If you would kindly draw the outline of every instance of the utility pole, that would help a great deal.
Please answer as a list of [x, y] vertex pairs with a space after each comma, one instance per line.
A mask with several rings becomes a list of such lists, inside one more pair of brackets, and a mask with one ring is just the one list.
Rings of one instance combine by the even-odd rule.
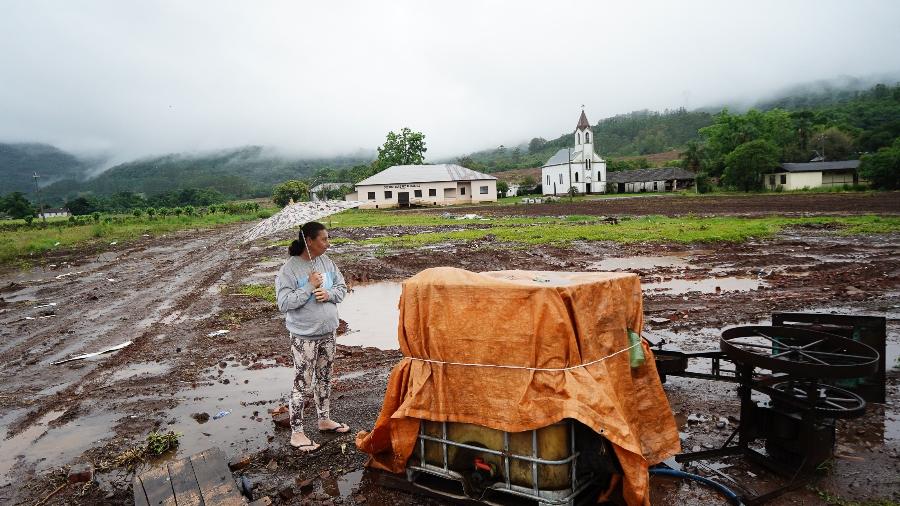
[[44, 223], [46, 224], [46, 217], [43, 210], [43, 206], [40, 200], [38, 180], [40, 176], [35, 172], [33, 174], [33, 178], [35, 185], [35, 198], [38, 202], [40, 215]]
[[568, 182], [569, 186], [568, 192], [570, 197], [570, 203], [573, 199], [572, 188], [573, 187], [572, 178], [571, 155], [571, 148], [568, 148], [568, 162], [569, 178]]

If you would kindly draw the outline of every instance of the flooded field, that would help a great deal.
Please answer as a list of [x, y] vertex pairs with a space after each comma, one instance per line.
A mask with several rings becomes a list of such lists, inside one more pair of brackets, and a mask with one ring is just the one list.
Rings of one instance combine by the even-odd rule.
[[[312, 434], [324, 447], [313, 455], [299, 455], [287, 446], [288, 430], [274, 424], [270, 412], [286, 404], [292, 378], [292, 364], [282, 317], [270, 303], [235, 293], [242, 284], [270, 284], [285, 255], [281, 248], [256, 245], [229, 250], [219, 246], [235, 229], [228, 227], [219, 230], [178, 233], [105, 253], [54, 259], [30, 269], [4, 272], [0, 292], [0, 504], [35, 504], [65, 480], [65, 467], [80, 462], [101, 463], [142, 442], [151, 429], [182, 433], [174, 459], [218, 445], [230, 457], [248, 454], [252, 463], [241, 473], [254, 484], [254, 492], [286, 505], [304, 498], [356, 504], [441, 504], [435, 501], [384, 488], [363, 467], [366, 457], [355, 450], [354, 433], [371, 428], [379, 411], [389, 371], [400, 358], [397, 340], [398, 303], [402, 280], [429, 266], [453, 266], [475, 271], [514, 269], [549, 271], [626, 271], [640, 274], [644, 291], [645, 338], [689, 351], [716, 349], [722, 329], [741, 324], [769, 323], [773, 311], [818, 311], [886, 316], [888, 323], [888, 403], [871, 405], [863, 418], [838, 423], [838, 459], [813, 487], [791, 492], [772, 504], [827, 504], [821, 493], [853, 500], [900, 499], [900, 393], [900, 236], [841, 236], [818, 229], [791, 229], [772, 239], [726, 246], [575, 242], [569, 245], [510, 248], [486, 240], [393, 251], [347, 245], [335, 246], [331, 254], [354, 288], [339, 308], [350, 329], [339, 337], [334, 384], [334, 418], [352, 425], [350, 435]], [[684, 450], [712, 448], [724, 442], [737, 420], [739, 403], [733, 385], [671, 376], [664, 386], [681, 431]], [[67, 488], [47, 504], [131, 504], [130, 482], [113, 472], [99, 472], [97, 485]], [[702, 462], [697, 471], [763, 491], [779, 480], [743, 462]], [[654, 477], [654, 504], [721, 504], [706, 488]], [[396, 227], [334, 231], [333, 235], [359, 238], [417, 231]], [[55, 361], [125, 343], [134, 342], [120, 351], [56, 365]], [[292, 487], [296, 495], [286, 500], [278, 493]]]

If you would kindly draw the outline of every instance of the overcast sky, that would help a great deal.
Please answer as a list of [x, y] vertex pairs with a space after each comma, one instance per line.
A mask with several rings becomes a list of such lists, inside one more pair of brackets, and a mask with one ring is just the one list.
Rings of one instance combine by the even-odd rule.
[[389, 132], [406, 126], [425, 133], [430, 160], [540, 137], [550, 138], [574, 129], [582, 103], [591, 121], [637, 109], [692, 108], [738, 99], [753, 99], [792, 84], [844, 76], [866, 77], [900, 72], [900, 1], [712, 1], [608, 2], [369, 1], [313, 2], [291, 1], [74, 1], [6, 0], [0, 3], [0, 142], [42, 141], [76, 152], [108, 152], [118, 160], [170, 152], [210, 150], [254, 144], [277, 147], [297, 155], [330, 155], [374, 150]]

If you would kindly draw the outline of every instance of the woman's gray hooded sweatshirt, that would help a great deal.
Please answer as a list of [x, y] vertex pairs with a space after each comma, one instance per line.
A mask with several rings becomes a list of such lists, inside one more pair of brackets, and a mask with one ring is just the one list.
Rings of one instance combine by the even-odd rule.
[[[281, 312], [285, 313], [286, 327], [292, 334], [309, 339], [318, 339], [334, 333], [338, 326], [337, 303], [342, 302], [347, 290], [344, 278], [338, 268], [328, 256], [323, 254], [316, 258], [311, 262], [301, 256], [291, 256], [281, 268], [275, 280], [277, 306]], [[330, 297], [328, 301], [318, 302], [313, 294], [314, 288], [308, 281], [310, 273], [314, 271], [322, 273], [325, 279], [322, 285], [328, 292]]]

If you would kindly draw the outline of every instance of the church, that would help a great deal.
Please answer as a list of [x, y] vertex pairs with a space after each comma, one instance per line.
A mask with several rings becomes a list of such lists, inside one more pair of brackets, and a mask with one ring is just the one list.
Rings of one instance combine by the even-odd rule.
[[575, 147], [561, 149], [548, 160], [541, 168], [543, 195], [567, 195], [573, 186], [578, 194], [593, 193], [606, 193], [606, 161], [594, 152], [594, 136], [585, 113], [583, 109], [574, 133]]

